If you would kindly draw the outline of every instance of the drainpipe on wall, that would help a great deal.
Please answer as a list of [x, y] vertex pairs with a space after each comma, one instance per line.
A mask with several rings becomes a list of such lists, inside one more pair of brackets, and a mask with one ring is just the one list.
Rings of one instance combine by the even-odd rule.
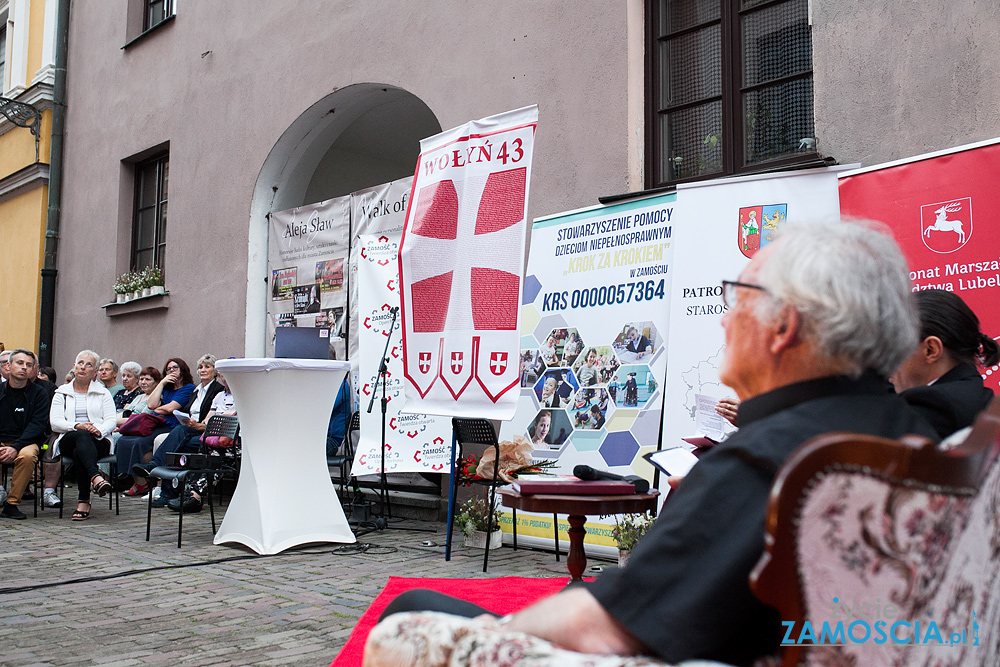
[[48, 205], [43, 264], [41, 271], [41, 293], [39, 343], [38, 349], [40, 365], [52, 366], [57, 254], [60, 222], [63, 145], [66, 107], [66, 70], [70, 0], [59, 0], [57, 10], [54, 83], [49, 165]]

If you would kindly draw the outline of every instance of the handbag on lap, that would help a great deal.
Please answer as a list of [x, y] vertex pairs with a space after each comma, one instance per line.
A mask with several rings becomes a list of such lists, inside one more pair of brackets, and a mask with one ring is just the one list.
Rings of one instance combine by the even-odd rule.
[[118, 429], [122, 435], [133, 436], [148, 436], [152, 434], [155, 429], [165, 424], [165, 418], [157, 414], [151, 413], [134, 414], [124, 423]]

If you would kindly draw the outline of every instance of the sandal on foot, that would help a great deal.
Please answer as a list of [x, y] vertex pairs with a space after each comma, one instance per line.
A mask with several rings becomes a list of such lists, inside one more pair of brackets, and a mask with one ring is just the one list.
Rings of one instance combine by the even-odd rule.
[[92, 479], [92, 489], [101, 497], [105, 497], [112, 489], [111, 485], [106, 478], [101, 475], [95, 475]]
[[82, 504], [86, 504], [89, 510], [85, 511], [79, 509], [75, 510], [71, 518], [74, 521], [83, 521], [89, 518], [90, 512], [90, 503], [79, 503]]
[[124, 495], [132, 497], [139, 496], [143, 496], [147, 493], [149, 488], [147, 484], [133, 484], [129, 489], [124, 492]]

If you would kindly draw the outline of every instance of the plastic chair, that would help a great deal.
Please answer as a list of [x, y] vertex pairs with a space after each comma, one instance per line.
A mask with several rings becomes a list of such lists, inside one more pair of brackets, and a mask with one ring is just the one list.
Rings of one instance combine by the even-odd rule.
[[[484, 555], [483, 572], [487, 572], [489, 553], [489, 537], [493, 530], [492, 523], [493, 512], [496, 506], [496, 487], [508, 483], [498, 476], [500, 452], [496, 433], [490, 420], [482, 418], [452, 418], [453, 431], [451, 481], [449, 496], [446, 547], [446, 561], [450, 561], [456, 495], [458, 486], [462, 482], [468, 482], [490, 486], [487, 528], [487, 542]], [[465, 445], [481, 445], [485, 448], [492, 447], [496, 450], [492, 479], [486, 480], [462, 478], [458, 471], [458, 463], [462, 458]]]
[[[202, 437], [201, 453], [208, 458], [209, 465], [197, 468], [176, 468], [165, 466], [158, 466], [149, 472], [149, 479], [158, 479], [164, 484], [169, 483], [178, 487], [181, 504], [179, 512], [177, 546], [181, 549], [184, 512], [184, 503], [185, 491], [189, 482], [196, 480], [201, 476], [206, 476], [207, 486], [203, 495], [208, 501], [211, 518], [213, 535], [217, 532], [212, 495], [215, 485], [215, 476], [230, 473], [237, 475], [239, 466], [238, 433], [239, 425], [237, 416], [214, 415], [209, 419]], [[232, 438], [234, 444], [226, 450], [214, 450], [203, 443], [204, 439], [213, 436]], [[153, 493], [151, 489], [148, 499], [147, 512], [146, 541], [150, 540]], [[226, 455], [227, 450], [231, 450], [232, 458]]]
[[[34, 501], [33, 517], [38, 516], [41, 455], [35, 461], [33, 469], [32, 477], [29, 483], [29, 487], [33, 487], [32, 490]], [[2, 484], [5, 489], [9, 489], [8, 484], [8, 473], [12, 474], [14, 467], [14, 462], [0, 464], [0, 469], [2, 469], [2, 480]]]
[[356, 411], [351, 416], [348, 423], [348, 429], [338, 454], [326, 457], [328, 468], [339, 468], [339, 480], [342, 498], [347, 496], [347, 484], [351, 476], [350, 471], [353, 464], [355, 449], [355, 443], [360, 434], [360, 412]]

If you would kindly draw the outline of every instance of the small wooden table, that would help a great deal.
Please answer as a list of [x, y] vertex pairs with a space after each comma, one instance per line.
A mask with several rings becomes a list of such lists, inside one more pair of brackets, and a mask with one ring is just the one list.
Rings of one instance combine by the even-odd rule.
[[655, 490], [645, 494], [619, 495], [568, 495], [540, 494], [522, 495], [512, 489], [498, 489], [505, 507], [531, 512], [568, 515], [570, 546], [567, 562], [567, 567], [573, 581], [581, 580], [587, 561], [583, 545], [586, 532], [584, 526], [587, 515], [600, 515], [630, 513], [642, 513], [648, 510], [655, 510], [659, 492]]

